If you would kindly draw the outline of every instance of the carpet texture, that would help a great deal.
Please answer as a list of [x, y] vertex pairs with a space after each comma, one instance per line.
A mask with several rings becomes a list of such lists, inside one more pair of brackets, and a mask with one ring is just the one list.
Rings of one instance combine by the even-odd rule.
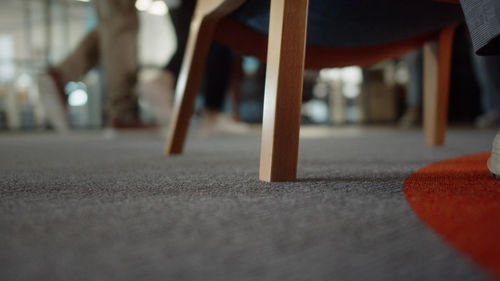
[[442, 240], [414, 214], [403, 193], [403, 183], [406, 177], [423, 166], [442, 159], [489, 150], [495, 131], [450, 131], [445, 148], [426, 148], [419, 131], [336, 129], [303, 134], [301, 141], [299, 160], [299, 181], [290, 183], [266, 183], [257, 181], [260, 139], [258, 134], [236, 137], [189, 138], [184, 156], [166, 157], [162, 155], [163, 139], [152, 135], [126, 135], [114, 140], [106, 140], [98, 133], [84, 133], [63, 137], [52, 135], [10, 134], [0, 136], [0, 280], [491, 280], [489, 275]]
[[500, 181], [491, 177], [485, 162], [490, 157], [490, 152], [449, 159], [435, 163], [418, 170], [404, 181], [404, 193], [410, 205], [421, 219], [429, 225], [449, 243], [468, 256], [500, 279]]

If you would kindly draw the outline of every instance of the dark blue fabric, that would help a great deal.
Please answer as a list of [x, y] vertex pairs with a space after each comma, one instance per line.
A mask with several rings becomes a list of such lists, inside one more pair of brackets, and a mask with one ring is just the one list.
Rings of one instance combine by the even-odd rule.
[[[463, 20], [463, 16], [460, 5], [429, 0], [310, 0], [308, 20], [307, 45], [323, 47], [360, 47], [377, 45], [411, 38], [419, 35], [438, 30], [443, 27], [452, 23]], [[232, 14], [233, 18], [260, 33], [267, 34], [268, 30], [270, 0], [250, 0], [239, 9]]]
[[460, 0], [467, 22], [475, 52], [479, 55], [500, 55], [500, 0]]

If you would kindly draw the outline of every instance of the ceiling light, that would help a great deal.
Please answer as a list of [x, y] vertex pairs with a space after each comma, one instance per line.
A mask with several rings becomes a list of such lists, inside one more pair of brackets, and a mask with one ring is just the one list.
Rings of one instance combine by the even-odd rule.
[[152, 1], [150, 0], [138, 0], [135, 2], [135, 6], [137, 10], [142, 11], [146, 11], [151, 5]]
[[82, 106], [86, 104], [88, 99], [88, 95], [86, 91], [82, 89], [76, 89], [76, 90], [70, 93], [68, 98], [68, 102], [70, 106]]
[[168, 8], [164, 2], [160, 0], [161, 1], [154, 1], [149, 7], [147, 11], [151, 14], [155, 15], [159, 15], [163, 16], [167, 14], [168, 12]]

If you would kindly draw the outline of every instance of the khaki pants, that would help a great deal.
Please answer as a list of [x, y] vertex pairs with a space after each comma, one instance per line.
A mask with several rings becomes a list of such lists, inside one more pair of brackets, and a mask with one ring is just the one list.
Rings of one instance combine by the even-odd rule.
[[99, 63], [102, 67], [104, 75], [105, 92], [109, 101], [109, 112], [112, 118], [137, 114], [137, 97], [135, 90], [137, 79], [137, 45], [138, 19], [134, 0], [97, 0], [93, 2], [97, 12], [98, 20], [98, 26], [84, 38], [79, 45], [56, 69], [65, 81], [79, 81], [83, 75]]

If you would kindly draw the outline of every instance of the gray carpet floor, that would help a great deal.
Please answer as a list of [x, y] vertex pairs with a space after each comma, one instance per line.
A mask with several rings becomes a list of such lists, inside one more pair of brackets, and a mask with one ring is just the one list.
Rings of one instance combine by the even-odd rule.
[[417, 218], [408, 205], [402, 192], [404, 179], [418, 168], [441, 159], [489, 150], [495, 131], [450, 130], [445, 148], [430, 148], [423, 145], [421, 131], [349, 129], [306, 129], [301, 140], [298, 181], [289, 183], [266, 183], [258, 181], [260, 136], [256, 133], [237, 137], [190, 137], [184, 156], [166, 157], [162, 155], [163, 139], [153, 134], [128, 134], [111, 141], [97, 132], [82, 132], [63, 137], [49, 134], [13, 133], [0, 135], [0, 280], [489, 280], [489, 276], [469, 259], [456, 251]]

